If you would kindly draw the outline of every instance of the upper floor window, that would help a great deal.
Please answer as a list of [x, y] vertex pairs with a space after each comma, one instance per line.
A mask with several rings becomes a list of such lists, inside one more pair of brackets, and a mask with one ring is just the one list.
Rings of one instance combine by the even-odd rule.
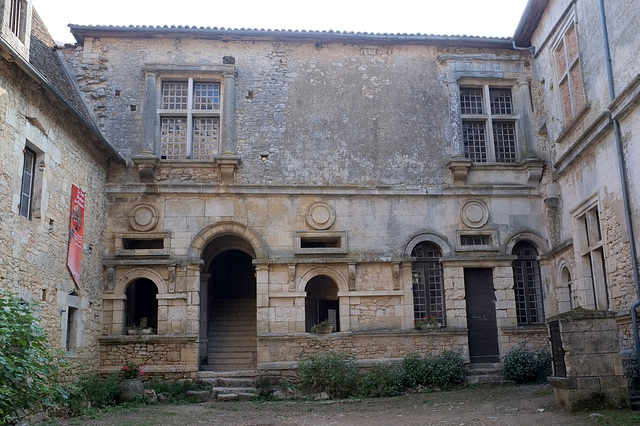
[[26, 15], [27, 9], [25, 0], [11, 0], [10, 6], [9, 21], [9, 28], [20, 40], [24, 42], [24, 36]]
[[545, 320], [544, 316], [542, 287], [539, 263], [537, 259], [538, 253], [534, 246], [527, 242], [521, 241], [516, 244], [513, 249], [513, 255], [518, 256], [513, 265], [514, 287], [516, 306], [516, 312], [518, 325], [537, 324], [542, 324]]
[[219, 150], [221, 100], [220, 83], [213, 81], [200, 81], [190, 78], [186, 80], [163, 81], [159, 112], [160, 118], [161, 150], [161, 158], [169, 160], [213, 160]]
[[585, 105], [585, 97], [579, 55], [577, 36], [575, 24], [572, 23], [560, 38], [554, 50], [555, 61], [564, 119], [569, 123]]
[[20, 215], [28, 219], [31, 219], [33, 203], [34, 184], [34, 180], [36, 168], [36, 153], [32, 150], [26, 147], [24, 149], [24, 156], [22, 174], [22, 180], [20, 201], [19, 210]]
[[460, 92], [460, 102], [464, 148], [465, 156], [475, 162], [504, 162], [508, 163], [517, 161], [516, 129], [516, 121], [510, 88], [494, 87], [484, 85], [480, 87], [461, 87]]

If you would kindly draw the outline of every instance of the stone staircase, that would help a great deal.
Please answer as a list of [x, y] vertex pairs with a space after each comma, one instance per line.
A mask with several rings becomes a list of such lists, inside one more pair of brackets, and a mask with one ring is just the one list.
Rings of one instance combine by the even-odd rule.
[[502, 371], [499, 364], [485, 363], [475, 363], [470, 365], [468, 372], [467, 379], [467, 384], [485, 385], [514, 384], [515, 382], [505, 379], [502, 374]]
[[210, 371], [200, 371], [198, 375], [198, 380], [211, 385], [211, 392], [207, 398], [219, 401], [246, 401], [254, 399], [256, 395], [256, 370], [246, 370], [244, 371], [214, 372]]
[[218, 372], [229, 371], [255, 370], [257, 357], [256, 307], [254, 299], [217, 299], [213, 305], [208, 328], [208, 341], [207, 364], [201, 366], [201, 370]]

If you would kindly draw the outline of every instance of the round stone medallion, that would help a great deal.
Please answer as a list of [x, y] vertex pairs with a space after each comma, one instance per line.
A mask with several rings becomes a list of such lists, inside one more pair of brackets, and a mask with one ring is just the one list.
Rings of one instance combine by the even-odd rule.
[[462, 209], [461, 214], [462, 221], [468, 226], [472, 228], [479, 228], [483, 226], [487, 223], [488, 219], [488, 209], [482, 201], [470, 201], [465, 204]]
[[138, 231], [147, 231], [152, 229], [157, 224], [158, 216], [156, 208], [150, 204], [142, 203], [144, 204], [139, 204], [132, 208], [129, 214], [129, 220], [132, 228]]
[[334, 224], [335, 218], [335, 212], [332, 206], [326, 203], [321, 202], [313, 204], [308, 210], [306, 217], [308, 224], [315, 229], [323, 230], [328, 228]]

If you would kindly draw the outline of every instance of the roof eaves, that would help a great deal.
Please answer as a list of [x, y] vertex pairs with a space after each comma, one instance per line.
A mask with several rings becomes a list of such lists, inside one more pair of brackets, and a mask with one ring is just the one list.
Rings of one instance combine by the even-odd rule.
[[353, 43], [436, 45], [462, 45], [480, 47], [507, 48], [511, 46], [511, 38], [484, 37], [461, 35], [449, 35], [399, 34], [356, 32], [326, 31], [244, 29], [234, 29], [211, 27], [165, 26], [88, 26], [69, 24], [70, 30], [78, 43], [83, 43], [86, 37], [137, 37], [144, 38], [167, 37], [189, 37], [227, 41], [240, 40], [284, 40], [298, 42], [331, 43]]
[[513, 39], [516, 46], [523, 47], [531, 47], [531, 38], [536, 29], [549, 2], [549, 0], [529, 0], [527, 4], [514, 34]]

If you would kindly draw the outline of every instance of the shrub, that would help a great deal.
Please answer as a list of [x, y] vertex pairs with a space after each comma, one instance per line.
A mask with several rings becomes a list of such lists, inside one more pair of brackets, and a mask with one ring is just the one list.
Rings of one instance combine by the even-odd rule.
[[28, 410], [36, 410], [42, 407], [56, 406], [66, 395], [65, 389], [56, 382], [58, 367], [55, 362], [56, 358], [64, 360], [63, 355], [52, 350], [47, 340], [47, 334], [39, 325], [31, 306], [8, 291], [0, 289], [0, 423], [8, 423], [19, 418]]
[[391, 367], [380, 365], [376, 365], [369, 370], [361, 374], [358, 386], [358, 395], [365, 397], [386, 397], [399, 395], [403, 389], [403, 378], [402, 369], [395, 367]]
[[416, 354], [412, 354], [404, 358], [403, 366], [404, 372], [403, 383], [408, 387], [420, 386], [445, 388], [462, 383], [465, 377], [465, 371], [463, 357], [458, 353], [449, 351], [439, 356], [429, 356], [422, 357]]
[[298, 372], [302, 385], [307, 388], [315, 392], [326, 392], [330, 398], [342, 398], [355, 394], [357, 387], [359, 374], [353, 360], [348, 358], [344, 353], [327, 352], [327, 353], [316, 354], [305, 357], [300, 362]]
[[207, 385], [201, 382], [193, 380], [164, 380], [154, 377], [153, 379], [145, 383], [145, 388], [154, 390], [158, 395], [162, 394], [169, 395], [174, 402], [179, 401], [189, 402], [186, 394], [188, 390], [202, 390], [207, 389]]
[[105, 407], [115, 405], [118, 396], [120, 392], [120, 379], [119, 374], [115, 373], [105, 377], [98, 375], [91, 375], [81, 376], [77, 382], [71, 388], [68, 404], [72, 411], [76, 413], [82, 412], [85, 407]]
[[544, 382], [551, 373], [551, 357], [549, 353], [541, 352], [536, 352], [526, 349], [513, 349], [505, 356], [504, 361], [503, 371], [505, 378], [512, 380], [519, 384], [537, 382]]

